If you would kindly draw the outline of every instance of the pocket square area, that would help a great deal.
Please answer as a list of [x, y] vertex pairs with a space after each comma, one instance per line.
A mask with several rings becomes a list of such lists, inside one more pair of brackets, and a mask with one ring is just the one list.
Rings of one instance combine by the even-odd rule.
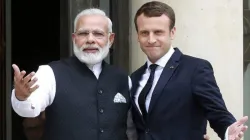
[[114, 103], [126, 103], [126, 99], [122, 94], [118, 93], [117, 93], [114, 98]]

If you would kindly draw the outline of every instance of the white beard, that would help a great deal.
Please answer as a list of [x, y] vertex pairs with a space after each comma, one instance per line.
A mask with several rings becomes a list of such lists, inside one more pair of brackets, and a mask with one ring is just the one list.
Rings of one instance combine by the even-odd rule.
[[[107, 56], [109, 52], [110, 44], [110, 42], [108, 42], [106, 46], [102, 47], [101, 47], [97, 45], [83, 45], [82, 47], [78, 47], [74, 42], [73, 47], [73, 48], [75, 56], [82, 62], [89, 65], [94, 65], [103, 61]], [[99, 50], [95, 53], [88, 53], [83, 51], [85, 48], [89, 48], [87, 47], [96, 48]]]

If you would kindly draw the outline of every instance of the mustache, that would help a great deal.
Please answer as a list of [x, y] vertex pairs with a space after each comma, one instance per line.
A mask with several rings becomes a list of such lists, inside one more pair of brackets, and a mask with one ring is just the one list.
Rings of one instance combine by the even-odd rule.
[[80, 47], [80, 50], [89, 49], [96, 49], [100, 50], [101, 49], [100, 46], [96, 45], [85, 45], [87, 44], [83, 45]]

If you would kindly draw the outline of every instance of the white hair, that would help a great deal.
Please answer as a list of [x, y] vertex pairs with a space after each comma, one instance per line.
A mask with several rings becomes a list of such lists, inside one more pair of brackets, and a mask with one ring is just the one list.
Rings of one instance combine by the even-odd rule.
[[112, 30], [112, 22], [108, 16], [106, 15], [104, 11], [96, 8], [88, 8], [90, 9], [86, 9], [79, 13], [76, 17], [74, 21], [74, 33], [76, 30], [76, 25], [80, 17], [86, 15], [98, 15], [105, 16], [107, 18], [108, 24], [108, 32], [110, 32], [111, 34]]

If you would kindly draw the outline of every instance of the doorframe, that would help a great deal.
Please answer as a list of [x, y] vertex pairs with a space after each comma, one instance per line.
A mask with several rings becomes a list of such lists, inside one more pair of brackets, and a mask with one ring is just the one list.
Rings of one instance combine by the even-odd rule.
[[5, 69], [5, 47], [6, 49], [5, 42], [5, 2], [4, 0], [0, 0], [0, 93], [2, 93], [0, 99], [0, 122], [0, 139], [6, 139], [6, 124], [5, 117], [6, 119], [5, 113], [6, 108], [5, 99], [6, 101], [5, 90], [6, 86], [5, 85], [6, 78]]
[[5, 2], [5, 24], [6, 28], [5, 32], [6, 42], [6, 50], [5, 55], [6, 59], [6, 113], [6, 140], [12, 140], [12, 114], [11, 99], [12, 81], [13, 77], [12, 79], [11, 57], [12, 57], [11, 54], [12, 49], [11, 40], [11, 31], [12, 33], [11, 24], [11, 0], [4, 0]]
[[129, 30], [130, 21], [129, 12], [129, 0], [110, 0], [110, 17], [113, 23], [113, 29], [115, 34], [115, 38], [110, 54], [111, 52], [111, 64], [123, 69], [124, 70], [129, 74], [129, 68], [130, 70], [129, 63], [129, 38], [130, 37]]
[[60, 58], [66, 58], [70, 56], [72, 52], [71, 49], [71, 41], [70, 24], [70, 14], [69, 9], [70, 11], [69, 4], [70, 6], [70, 1], [66, 0], [67, 1], [63, 0], [65, 1], [60, 1]]

